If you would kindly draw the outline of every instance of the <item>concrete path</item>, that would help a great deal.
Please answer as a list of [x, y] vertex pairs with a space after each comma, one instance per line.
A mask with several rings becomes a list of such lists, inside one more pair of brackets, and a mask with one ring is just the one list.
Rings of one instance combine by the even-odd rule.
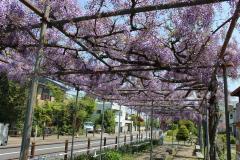
[[[174, 146], [167, 144], [163, 144], [165, 145], [155, 147], [153, 150], [153, 157], [157, 159], [163, 158], [166, 157], [170, 160], [197, 160], [197, 157], [195, 156], [193, 156], [194, 146], [186, 145], [174, 145]], [[138, 153], [139, 155], [135, 158], [138, 160], [149, 160], [150, 158], [150, 152], [148, 151], [146, 151], [142, 153]], [[166, 153], [167, 149], [174, 149], [175, 147], [175, 151], [172, 155], [167, 152]]]
[[176, 150], [176, 154], [173, 156], [173, 160], [193, 160], [197, 159], [196, 156], [193, 156], [194, 148], [194, 146], [187, 146], [181, 145], [179, 146], [178, 146]]

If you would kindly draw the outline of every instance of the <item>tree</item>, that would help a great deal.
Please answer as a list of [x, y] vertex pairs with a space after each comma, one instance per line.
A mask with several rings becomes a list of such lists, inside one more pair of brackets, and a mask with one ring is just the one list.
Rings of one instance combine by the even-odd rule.
[[96, 108], [96, 104], [95, 99], [88, 96], [84, 96], [79, 102], [80, 107], [87, 112], [87, 116], [88, 118], [92, 115]]
[[10, 125], [10, 127], [17, 127], [15, 128], [21, 130], [24, 117], [24, 113], [26, 98], [26, 85], [24, 84], [20, 84], [17, 82], [9, 80], [5, 73], [0, 73], [0, 118], [0, 122], [5, 123], [9, 123]]
[[62, 89], [58, 86], [50, 82], [47, 84], [48, 89], [51, 91], [51, 92], [53, 96], [55, 101], [59, 102], [63, 102], [64, 100], [65, 94], [63, 90], [60, 90]]
[[[51, 102], [49, 101], [47, 101], [40, 105], [36, 105], [34, 114], [33, 125], [38, 127], [39, 130], [43, 131], [44, 127], [52, 127], [52, 129], [55, 129], [57, 127], [58, 130], [60, 126], [59, 123], [63, 121], [61, 120], [64, 119], [64, 116], [60, 116], [61, 110], [63, 110], [64, 106], [67, 106], [63, 104], [65, 103], [60, 103], [55, 101]], [[39, 131], [38, 133], [40, 133]]]
[[[57, 100], [52, 102], [48, 101], [44, 103], [35, 107], [34, 118], [34, 125], [38, 125], [42, 130], [44, 126], [45, 123], [47, 127], [57, 128], [58, 133], [61, 134], [70, 133], [70, 132], [72, 128], [72, 123], [74, 112], [76, 112], [77, 119], [76, 122], [76, 131], [79, 131], [81, 127], [82, 128], [83, 128], [83, 124], [92, 114], [95, 109], [96, 105], [95, 100], [89, 97], [83, 97], [82, 99], [78, 101], [78, 105], [76, 108], [76, 103], [72, 98], [70, 101], [66, 101], [64, 102], [60, 99], [54, 99]], [[58, 90], [55, 86], [55, 90]], [[58, 97], [62, 97], [64, 96], [60, 96]]]
[[[113, 110], [109, 109], [108, 109], [104, 111], [104, 116], [103, 125], [105, 126], [103, 126], [106, 133], [114, 133], [115, 131], [115, 114]], [[100, 126], [102, 123], [102, 116], [101, 114], [97, 122]]]
[[[75, 100], [71, 99], [69, 103], [68, 104], [68, 108], [71, 114], [71, 115], [75, 115], [72, 113], [76, 112], [77, 117], [76, 122], [76, 129], [78, 132], [80, 128], [84, 128], [83, 127], [84, 122], [90, 119], [92, 114], [96, 108], [96, 104], [95, 99], [92, 98], [88, 96], [84, 96], [82, 99], [78, 100], [78, 106], [76, 106], [76, 104]], [[71, 119], [72, 121], [72, 116]]]
[[135, 130], [137, 126], [144, 126], [144, 119], [142, 117], [135, 114], [131, 115], [131, 120], [133, 121], [133, 125], [135, 128]]
[[189, 137], [189, 132], [186, 126], [185, 125], [181, 125], [177, 133], [176, 138], [178, 141], [186, 141]]

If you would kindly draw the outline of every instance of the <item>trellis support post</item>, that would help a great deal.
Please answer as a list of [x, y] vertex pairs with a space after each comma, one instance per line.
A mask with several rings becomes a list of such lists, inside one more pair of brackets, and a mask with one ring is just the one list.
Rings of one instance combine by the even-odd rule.
[[105, 104], [105, 100], [103, 100], [102, 111], [101, 115], [102, 113], [101, 125], [101, 132], [100, 145], [100, 160], [102, 160], [102, 142], [104, 130], [104, 125], [103, 127], [104, 123], [104, 114]]
[[146, 122], [145, 129], [146, 135], [146, 139], [148, 139], [147, 130], [148, 132], [147, 128], [148, 130], [148, 117], [146, 113]]
[[230, 135], [229, 119], [228, 101], [228, 89], [227, 74], [227, 69], [225, 65], [223, 67], [223, 73], [224, 89], [224, 94], [225, 110], [225, 118], [226, 124], [225, 122], [226, 126], [226, 138], [227, 154], [227, 160], [231, 160], [231, 150]]
[[118, 117], [119, 115], [118, 119], [119, 117], [118, 122], [118, 131], [117, 144], [117, 149], [119, 149], [120, 142], [119, 144], [120, 140], [120, 134], [121, 124], [120, 126], [121, 118], [121, 104], [120, 106], [119, 113]]
[[150, 138], [151, 147], [150, 150], [150, 160], [153, 160], [153, 140], [152, 142], [153, 138], [153, 102], [152, 100], [151, 114], [151, 125]]
[[79, 88], [76, 88], [77, 92], [76, 97], [75, 106], [73, 112], [73, 117], [72, 128], [73, 126], [72, 131], [72, 140], [71, 149], [70, 160], [73, 160], [73, 156], [74, 144], [74, 140], [75, 132], [76, 128], [75, 130], [76, 126], [77, 115], [78, 107], [78, 100], [79, 92]]
[[[34, 107], [36, 103], [37, 92], [39, 76], [40, 67], [43, 54], [43, 50], [45, 38], [45, 34], [47, 29], [47, 23], [44, 21], [42, 21], [40, 35], [40, 40], [39, 38], [40, 43], [36, 57], [35, 65], [33, 71], [33, 76], [31, 80], [30, 88], [29, 93], [27, 105], [27, 110], [25, 118], [23, 134], [22, 138], [21, 149], [20, 153], [19, 160], [27, 160], [28, 158], [30, 144], [30, 140], [32, 128], [32, 121], [33, 117]], [[50, 8], [47, 4], [45, 7], [44, 16], [47, 20], [48, 19], [50, 11]]]

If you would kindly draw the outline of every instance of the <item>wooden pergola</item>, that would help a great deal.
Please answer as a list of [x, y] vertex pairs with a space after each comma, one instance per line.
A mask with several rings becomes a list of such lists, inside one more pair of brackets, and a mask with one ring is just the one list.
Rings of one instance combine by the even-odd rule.
[[[48, 76], [41, 72], [40, 67], [40, 60], [43, 54], [43, 49], [45, 45], [45, 32], [48, 26], [53, 27], [65, 36], [71, 40], [94, 57], [103, 64], [108, 67], [108, 69], [92, 70], [81, 70], [61, 72], [55, 72], [56, 78], [60, 75], [93, 75], [126, 73], [140, 71], [138, 72], [157, 71], [177, 71], [181, 69], [192, 70], [197, 68], [200, 69], [213, 68], [212, 76], [208, 86], [198, 83], [197, 86], [190, 87], [176, 88], [172, 91], [166, 90], [161, 91], [157, 90], [150, 90], [145, 88], [121, 89], [113, 90], [113, 95], [102, 95], [99, 91], [93, 89], [90, 92], [99, 98], [105, 100], [116, 101], [116, 102], [125, 100], [127, 102], [121, 104], [142, 108], [143, 106], [151, 111], [151, 115], [153, 115], [154, 111], [161, 113], [162, 108], [166, 109], [164, 112], [170, 111], [174, 113], [179, 111], [179, 109], [194, 108], [201, 114], [205, 114], [206, 109], [204, 108], [205, 102], [208, 99], [207, 94], [211, 91], [212, 93], [212, 84], [217, 71], [221, 67], [223, 67], [224, 75], [224, 86], [226, 115], [228, 113], [227, 108], [228, 104], [227, 91], [227, 74], [226, 69], [228, 66], [222, 64], [226, 50], [239, 16], [240, 6], [240, 2], [238, 2], [236, 9], [232, 17], [222, 24], [220, 28], [230, 21], [230, 25], [218, 56], [219, 60], [212, 66], [198, 66], [193, 64], [189, 65], [183, 65], [181, 66], [172, 64], [160, 66], [154, 66], [126, 65], [125, 67], [121, 67], [112, 66], [102, 59], [94, 52], [90, 50], [75, 37], [63, 29], [64, 24], [74, 23], [110, 17], [126, 15], [132, 15], [138, 13], [171, 9], [219, 3], [230, 1], [228, 0], [197, 0], [186, 2], [179, 2], [162, 4], [131, 8], [118, 10], [110, 12], [103, 12], [92, 15], [71, 18], [69, 19], [56, 20], [49, 16], [50, 9], [47, 5], [44, 12], [37, 8], [29, 0], [18, 0], [21, 2], [41, 18], [41, 23], [30, 25], [32, 26], [21, 26], [17, 29], [30, 29], [41, 28], [39, 52], [36, 56], [36, 59], [33, 76], [31, 82], [30, 99], [29, 97], [27, 117], [25, 123], [20, 159], [22, 160], [26, 160], [28, 156], [31, 128], [31, 118], [37, 90], [38, 78], [41, 76]], [[131, 99], [129, 95], [138, 95], [138, 93], [149, 94], [170, 94], [174, 92], [186, 92], [186, 97], [182, 99], [161, 98], [157, 99], [146, 96], [142, 104], [137, 104], [135, 103], [137, 99]], [[187, 98], [190, 92], [204, 92], [202, 98], [191, 100]], [[159, 102], [164, 102], [181, 103], [182, 105], [177, 106], [174, 108], [169, 105], [159, 105]], [[230, 137], [227, 131], [227, 143], [230, 144]], [[191, 105], [186, 103], [189, 102], [195, 102], [199, 105]], [[229, 150], [229, 144], [228, 147], [228, 160], [231, 156]], [[121, 96], [121, 98], [114, 97], [116, 94]], [[74, 132], [73, 134], [72, 145], [74, 144]], [[4, 63], [9, 63], [4, 60], [0, 60], [0, 61]], [[75, 87], [79, 89], [82, 86], [76, 86], [72, 84]], [[10, 29], [9, 32], [16, 30], [14, 29]], [[177, 83], [177, 79], [176, 81], [172, 81], [172, 83]], [[76, 50], [73, 48], [67, 48], [70, 49]], [[152, 154], [152, 148], [151, 150], [151, 156]], [[219, 29], [218, 27], [215, 32]], [[63, 80], [59, 78], [58, 80]]]

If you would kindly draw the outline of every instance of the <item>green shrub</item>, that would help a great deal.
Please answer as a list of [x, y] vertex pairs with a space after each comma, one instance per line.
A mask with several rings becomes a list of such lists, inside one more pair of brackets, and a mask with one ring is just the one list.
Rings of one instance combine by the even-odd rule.
[[150, 145], [150, 143], [134, 143], [132, 147], [131, 149], [130, 147], [130, 149], [133, 155], [135, 152], [141, 152], [147, 149]]
[[224, 143], [226, 143], [226, 135], [224, 134], [219, 134], [218, 136], [221, 142], [222, 141]]
[[156, 139], [152, 140], [153, 145], [158, 145], [159, 144], [159, 140], [154, 140]]
[[178, 125], [173, 123], [170, 128], [172, 129], [170, 130], [176, 130], [178, 126]]
[[173, 132], [173, 130], [168, 130], [167, 132], [167, 136], [172, 136]]
[[236, 144], [236, 140], [234, 136], [231, 136], [230, 139], [230, 143], [232, 144]]
[[216, 141], [216, 151], [218, 155], [219, 159], [219, 160], [223, 160], [225, 159], [226, 151], [226, 136], [223, 134], [218, 134]]
[[121, 154], [115, 151], [109, 151], [105, 152], [105, 153], [103, 157], [105, 157], [102, 159], [107, 160], [121, 160]]
[[96, 130], [100, 130], [101, 129], [101, 125], [100, 124], [96, 124], [95, 129]]
[[186, 126], [185, 125], [181, 125], [177, 133], [176, 138], [176, 139], [182, 141], [180, 140], [185, 141], [189, 138], [189, 132]]
[[95, 158], [91, 155], [85, 154], [81, 154], [83, 155], [74, 156], [74, 160], [96, 160], [96, 158]]
[[182, 126], [180, 125], [185, 125], [189, 132], [192, 132], [192, 134], [197, 135], [197, 129], [193, 122], [189, 120], [179, 120], [179, 125]]

